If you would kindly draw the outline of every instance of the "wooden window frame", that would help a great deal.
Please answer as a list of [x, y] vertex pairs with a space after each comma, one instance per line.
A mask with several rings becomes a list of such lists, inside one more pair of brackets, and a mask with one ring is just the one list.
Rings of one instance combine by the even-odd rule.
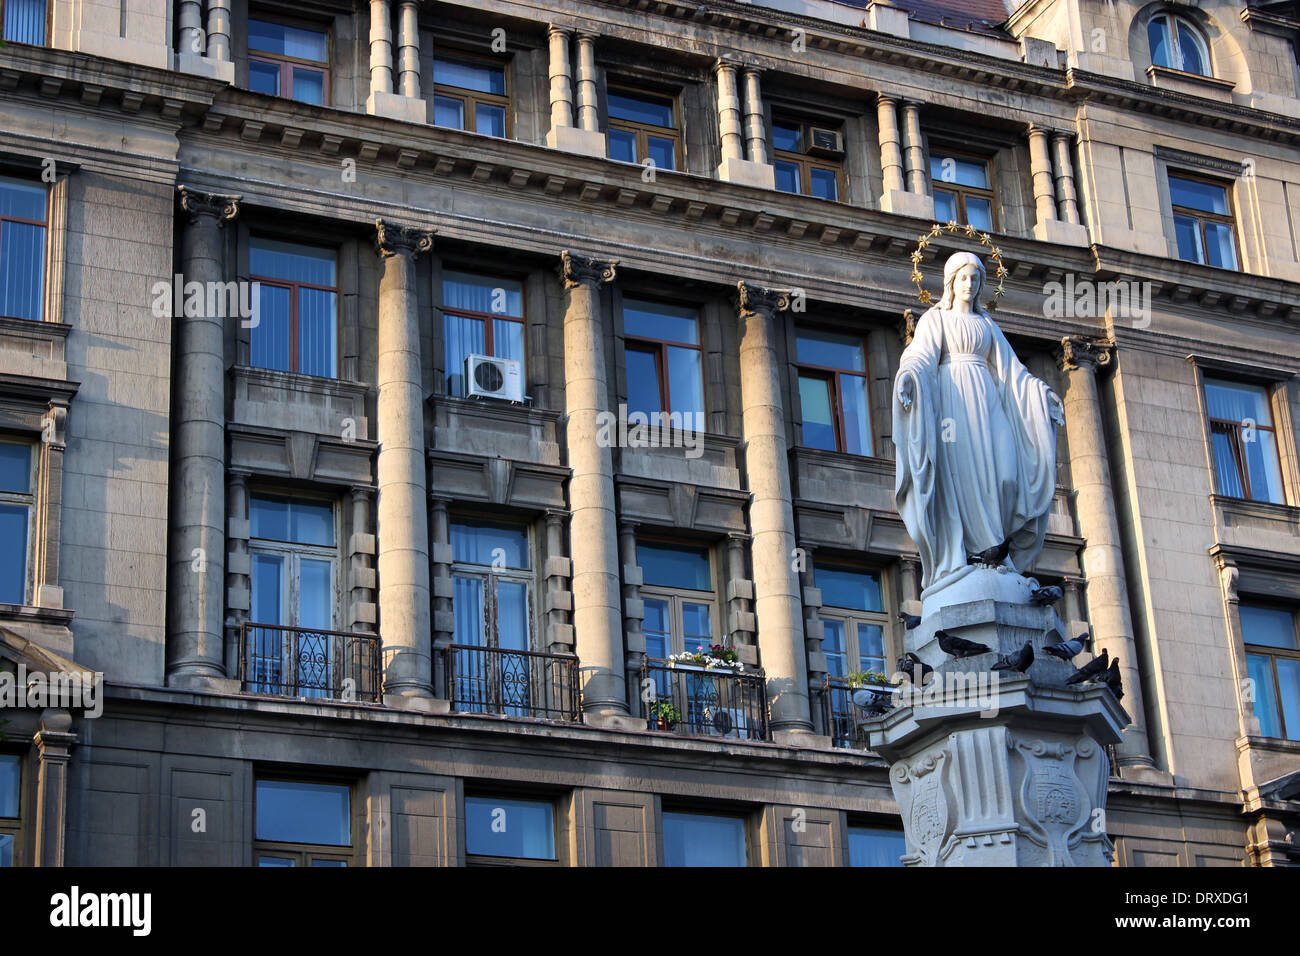
[[[340, 250], [335, 247], [302, 242], [296, 238], [286, 238], [267, 233], [254, 232], [249, 235], [249, 259], [251, 264], [253, 246], [260, 240], [277, 242], [309, 248], [332, 251], [334, 256], [335, 286], [328, 286], [264, 276], [250, 272], [249, 281], [261, 285], [280, 288], [289, 290], [290, 312], [289, 373], [336, 380], [341, 379], [342, 355], [342, 304]], [[331, 292], [335, 295], [335, 365], [332, 376], [317, 376], [300, 371], [299, 300], [299, 289], [309, 289]], [[249, 361], [252, 366], [250, 329], [249, 348]], [[284, 371], [277, 369], [268, 369], [268, 371]]]
[[[331, 564], [331, 622], [329, 630], [340, 630], [343, 568], [341, 545], [341, 510], [336, 499], [323, 496], [303, 496], [285, 493], [277, 489], [253, 488], [248, 491], [249, 523], [248, 549], [250, 558], [250, 589], [252, 585], [252, 557], [257, 554], [267, 554], [287, 557], [290, 563], [286, 570], [289, 586], [283, 597], [288, 604], [291, 618], [296, 618], [301, 588], [298, 559], [303, 557], [316, 560], [328, 560]], [[335, 543], [331, 546], [253, 537], [251, 527], [251, 514], [254, 498], [288, 498], [291, 502], [300, 500], [330, 505]], [[284, 627], [302, 627], [302, 622], [295, 620], [276, 622], [254, 621], [250, 619], [250, 623]]]
[[28, 756], [14, 751], [0, 750], [0, 755], [17, 757], [19, 773], [18, 798], [18, 817], [0, 817], [0, 835], [13, 836], [12, 868], [25, 866], [24, 823], [27, 808], [27, 782]]
[[[3, 223], [9, 222], [42, 227], [45, 231], [41, 262], [41, 280], [40, 315], [35, 319], [28, 319], [16, 316], [2, 316], [25, 321], [42, 321], [46, 319], [46, 304], [49, 299], [49, 265], [51, 202], [51, 191], [46, 183], [40, 183], [45, 194], [45, 211], [43, 220], [32, 220], [19, 217], [0, 215], [0, 242], [3, 242]], [[10, 179], [29, 180], [28, 176], [14, 175], [1, 168], [0, 173]], [[4, 0], [0, 0], [0, 18], [3, 18], [3, 4]], [[37, 181], [32, 180], [31, 185], [38, 185]]]
[[[1215, 461], [1213, 454], [1213, 441], [1216, 431], [1229, 434], [1232, 444], [1233, 454], [1244, 497], [1238, 500], [1260, 501], [1266, 504], [1274, 503], [1253, 497], [1249, 469], [1246, 465], [1246, 456], [1241, 435], [1243, 424], [1238, 421], [1216, 418], [1208, 413], [1208, 397], [1204, 394], [1206, 386], [1214, 382], [1222, 381], [1226, 383], [1260, 388], [1263, 392], [1272, 423], [1268, 425], [1257, 423], [1251, 426], [1257, 430], [1268, 432], [1273, 435], [1273, 448], [1277, 458], [1282, 503], [1288, 502], [1287, 483], [1282, 458], [1282, 451], [1276, 425], [1276, 410], [1274, 406], [1274, 396], [1268, 387], [1257, 383], [1236, 381], [1214, 377], [1203, 377], [1201, 383], [1203, 399], [1206, 403], [1211, 445], [1211, 460]], [[1215, 489], [1217, 494], [1229, 497], [1222, 489], [1222, 482], [1215, 462]]]
[[896, 660], [898, 655], [894, 654], [890, 614], [888, 609], [886, 573], [884, 569], [873, 567], [859, 567], [827, 561], [813, 561], [813, 577], [816, 584], [817, 568], [872, 575], [878, 579], [883, 608], [880, 612], [840, 607], [824, 604], [817, 614], [820, 620], [837, 620], [845, 625], [844, 633], [846, 664], [856, 663], [856, 668], [850, 668], [848, 672], [852, 673], [856, 670], [866, 670], [862, 664], [861, 645], [858, 636], [858, 626], [879, 626], [882, 635], [883, 673], [889, 675], [893, 669], [891, 662]]
[[[778, 160], [798, 166], [799, 190], [793, 194], [819, 198], [812, 195], [811, 173], [813, 169], [825, 170], [834, 174], [836, 185], [836, 196], [832, 202], [843, 202], [846, 193], [845, 176], [843, 160], [834, 161], [778, 149], [774, 145], [772, 150], [773, 164]], [[772, 118], [772, 127], [769, 131], [769, 142], [775, 143], [774, 128], [779, 123], [783, 125], [798, 125], [800, 129], [800, 137], [804, 136], [808, 127], [837, 128], [842, 139], [844, 135], [842, 123], [818, 123], [780, 114]]]
[[39, 443], [15, 434], [0, 433], [0, 444], [22, 445], [28, 449], [28, 491], [23, 493], [0, 490], [0, 504], [27, 508], [26, 533], [28, 539], [24, 542], [23, 555], [23, 596], [19, 606], [31, 606], [35, 604], [34, 585], [34, 559], [38, 536], [35, 525], [37, 518], [37, 488], [40, 478], [41, 456]]
[[[966, 211], [966, 200], [967, 196], [989, 200], [991, 226], [989, 231], [996, 232], [1000, 231], [996, 190], [992, 184], [986, 188], [974, 187], [940, 181], [938, 183], [930, 176], [931, 193], [938, 191], [946, 192], [954, 195], [957, 207], [957, 220], [959, 225], [967, 225], [969, 218]], [[940, 145], [930, 150], [930, 159], [950, 157], [956, 159], [979, 163], [984, 166], [987, 181], [991, 184], [995, 183], [992, 167], [993, 157], [988, 155], [950, 148]]]
[[[326, 61], [316, 61], [258, 51], [246, 46], [249, 63], [255, 62], [276, 65], [280, 72], [278, 97], [304, 103], [293, 96], [293, 71], [295, 67], [309, 69], [323, 76], [323, 101], [321, 106], [331, 106], [332, 28], [327, 25], [318, 25], [303, 21], [298, 21], [277, 16], [250, 12], [247, 22], [260, 22], [324, 34], [325, 40]], [[252, 84], [250, 74], [249, 83], [250, 89]]]
[[[864, 370], [860, 373], [853, 370], [829, 366], [822, 366], [798, 361], [798, 337], [801, 331], [829, 333], [845, 335], [843, 331], [808, 325], [802, 325], [795, 328], [796, 387], [800, 378], [807, 372], [809, 378], [819, 378], [830, 382], [837, 453], [855, 454], [846, 450], [846, 440], [844, 426], [843, 390], [841, 375], [848, 374], [865, 378], [868, 391], [867, 409], [870, 444], [870, 454], [862, 457], [876, 457], [876, 446], [875, 422], [871, 418], [873, 410], [870, 401], [870, 361], [867, 337], [854, 332], [853, 336], [860, 339], [863, 352]], [[800, 411], [800, 433], [802, 442], [803, 414], [801, 406]]]
[[[1208, 261], [1209, 244], [1205, 228], [1207, 221], [1228, 226], [1231, 230], [1234, 265], [1230, 271], [1241, 271], [1242, 263], [1241, 246], [1237, 221], [1235, 201], [1230, 183], [1213, 177], [1178, 169], [1166, 169], [1166, 180], [1184, 180], [1223, 189], [1228, 210], [1228, 214], [1219, 214], [1177, 205], [1173, 200], [1173, 187], [1169, 185], [1171, 217], [1183, 216], [1196, 221], [1202, 253], [1207, 257], [1201, 260], [1186, 260], [1179, 257], [1179, 261], [1187, 261], [1216, 268], [1228, 268], [1212, 266]], [[1175, 231], [1175, 250], [1177, 250], [1177, 240]]]
[[[758, 844], [754, 830], [756, 823], [753, 811], [728, 807], [711, 808], [707, 807], [670, 805], [661, 807], [659, 840], [661, 849], [663, 845], [665, 817], [670, 814], [715, 817], [728, 817], [742, 821], [745, 838], [745, 867], [753, 867], [758, 865], [755, 855]], [[660, 859], [660, 866], [667, 866], [666, 859]]]
[[[501, 580], [524, 583], [527, 595], [528, 651], [538, 651], [537, 590], [536, 586], [537, 542], [532, 523], [525, 520], [517, 522], [525, 534], [530, 567], [526, 569], [510, 568], [496, 568], [491, 565], [476, 564], [453, 557], [450, 573], [453, 583], [457, 577], [475, 578], [483, 582], [483, 648], [500, 649], [499, 636], [500, 624], [498, 611], [496, 582]], [[449, 544], [450, 540], [450, 523], [469, 523], [515, 524], [515, 520], [472, 513], [452, 513], [449, 517]], [[453, 643], [472, 646], [479, 646], [466, 641], [457, 640], [453, 630]]]
[[[636, 351], [654, 354], [657, 368], [661, 409], [664, 416], [674, 413], [671, 401], [670, 378], [668, 364], [668, 348], [672, 347], [695, 350], [700, 353], [701, 395], [703, 406], [699, 411], [707, 420], [708, 408], [707, 384], [705, 378], [704, 333], [702, 309], [694, 303], [678, 302], [663, 299], [645, 298], [632, 294], [625, 294], [619, 299], [620, 319], [623, 325], [624, 367], [626, 373], [626, 351]], [[627, 333], [623, 315], [628, 299], [634, 302], [693, 309], [695, 313], [694, 319], [698, 342], [694, 344], [673, 340], [651, 338]], [[680, 410], [684, 417], [689, 410]]]
[[[1171, 10], [1161, 10], [1150, 17], [1148, 21], [1148, 52], [1152, 64], [1158, 68], [1173, 70], [1193, 76], [1213, 78], [1215, 74], [1209, 43], [1203, 32], [1192, 20]], [[1192, 35], [1200, 41], [1197, 52], [1202, 56], [1207, 72], [1201, 73], [1184, 69], [1185, 58], [1182, 52], [1182, 41], [1177, 28], [1179, 23], [1185, 25]], [[1150, 49], [1149, 26], [1157, 21], [1164, 21], [1164, 28], [1167, 44], [1176, 57], [1177, 65], [1160, 64], [1155, 62], [1154, 50]]]
[[[50, 0], [43, 0], [45, 9], [44, 18], [44, 35], [39, 47], [49, 48], [51, 44], [52, 21]], [[23, 44], [17, 40], [12, 40], [4, 36], [5, 8], [7, 0], [0, 0], [0, 40], [4, 43], [16, 43], [27, 46], [34, 46], [31, 44]]]
[[679, 548], [704, 549], [708, 561], [711, 589], [707, 591], [661, 585], [643, 584], [640, 589], [641, 599], [651, 598], [667, 601], [669, 606], [669, 655], [685, 653], [684, 617], [681, 604], [686, 603], [708, 606], [710, 619], [710, 645], [724, 643], [719, 636], [717, 572], [714, 549], [711, 545], [687, 542], [661, 537], [638, 535], [635, 541], [656, 546]]
[[[348, 868], [356, 866], [358, 848], [358, 829], [356, 817], [356, 787], [354, 781], [324, 777], [296, 776], [277, 774], [256, 774], [254, 779], [253, 832], [253, 867], [259, 867], [262, 856], [287, 857], [294, 859], [296, 867], [310, 866], [312, 859], [343, 860]], [[256, 835], [257, 819], [256, 805], [258, 784], [263, 781], [300, 784], [304, 783], [343, 786], [348, 789], [348, 827], [350, 844], [346, 847], [317, 844], [306, 844], [259, 840]]]
[[[442, 349], [442, 362], [446, 366], [447, 350], [445, 319], [447, 315], [485, 321], [484, 354], [498, 359], [495, 350], [493, 321], [498, 320], [516, 322], [523, 328], [523, 349], [521, 363], [521, 379], [527, 383], [529, 347], [527, 282], [524, 276], [488, 272], [443, 262], [438, 276], [439, 312], [443, 320], [443, 328], [438, 332], [443, 336]], [[446, 306], [444, 285], [446, 272], [461, 273], [496, 280], [508, 280], [520, 283], [520, 316], [477, 311]], [[450, 386], [451, 369], [445, 367], [442, 371], [447, 395], [451, 395]]]
[[607, 93], [616, 93], [633, 97], [665, 99], [671, 103], [674, 127], [670, 128], [615, 118], [611, 112], [608, 116], [608, 129], [631, 133], [636, 137], [636, 163], [643, 164], [649, 156], [647, 136], [652, 136], [673, 141], [674, 147], [674, 167], [671, 171], [684, 171], [684, 135], [680, 97], [680, 91], [671, 93], [615, 81], [606, 84]]
[[[1295, 736], [1289, 735], [1285, 717], [1285, 709], [1282, 705], [1283, 696], [1276, 663], [1277, 658], [1300, 661], [1300, 612], [1293, 606], [1263, 601], [1247, 600], [1243, 602], [1251, 606], [1285, 611], [1290, 613], [1293, 632], [1297, 637], [1298, 649], [1279, 648], [1266, 645], [1250, 644], [1242, 628], [1242, 642], [1244, 655], [1266, 656], [1269, 660], [1275, 698], [1278, 702], [1278, 710], [1277, 717], [1282, 735], [1281, 739], [1300, 741], [1300, 728], [1293, 728]], [[1258, 701], [1260, 697], [1257, 693], [1254, 700]]]
[[477, 133], [477, 111], [479, 104], [502, 107], [505, 117], [504, 139], [511, 139], [513, 135], [512, 97], [513, 87], [509, 60], [496, 58], [452, 48], [448, 49], [445, 55], [440, 55], [442, 50], [434, 48], [434, 76], [436, 76], [436, 64], [440, 60], [474, 66], [491, 66], [502, 70], [505, 92], [503, 96], [433, 82], [431, 95], [435, 98], [439, 96], [461, 100], [464, 109], [465, 125], [459, 128], [466, 132]]
[[556, 859], [548, 860], [525, 857], [499, 857], [468, 853], [468, 811], [463, 814], [465, 821], [464, 844], [466, 848], [465, 859], [466, 867], [563, 867], [563, 835], [557, 797], [527, 793], [491, 792], [472, 788], [465, 794], [465, 798], [514, 800], [548, 804], [551, 808], [551, 819]]

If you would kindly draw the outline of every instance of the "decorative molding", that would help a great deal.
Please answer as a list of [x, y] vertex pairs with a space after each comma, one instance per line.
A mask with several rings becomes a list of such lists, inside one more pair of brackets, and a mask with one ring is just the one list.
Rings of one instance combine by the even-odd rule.
[[237, 218], [239, 214], [243, 195], [202, 192], [184, 184], [176, 186], [181, 208], [187, 214], [189, 223], [197, 223], [202, 215], [216, 217], [218, 228]]
[[1245, 174], [1247, 168], [1243, 163], [1206, 156], [1164, 146], [1157, 144], [1154, 149], [1155, 156], [1159, 160], [1178, 166], [1191, 167], [1238, 178]]
[[604, 260], [563, 250], [560, 254], [559, 275], [566, 289], [572, 289], [583, 283], [594, 286], [614, 281], [619, 263], [618, 259]]
[[790, 306], [792, 291], [788, 290], [768, 288], [741, 279], [737, 284], [737, 303], [739, 314], [743, 317], [753, 314], [769, 316], [787, 310]]
[[1084, 336], [1064, 336], [1056, 353], [1058, 366], [1065, 372], [1083, 369], [1094, 371], [1099, 367], [1109, 366], [1113, 360], [1113, 345], [1107, 341], [1089, 338]]
[[376, 249], [381, 258], [385, 258], [396, 255], [408, 255], [413, 258], [433, 248], [435, 230], [409, 226], [379, 218], [375, 220], [376, 238]]

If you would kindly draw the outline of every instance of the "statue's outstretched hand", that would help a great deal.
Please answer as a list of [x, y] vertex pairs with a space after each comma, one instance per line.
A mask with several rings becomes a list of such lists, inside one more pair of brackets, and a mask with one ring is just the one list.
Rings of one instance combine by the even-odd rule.
[[899, 376], [896, 388], [896, 394], [897, 400], [902, 406], [904, 410], [910, 410], [913, 403], [914, 395], [914, 381], [911, 375], [905, 374]]
[[1063, 403], [1058, 394], [1054, 390], [1048, 389], [1049, 414], [1052, 420], [1059, 428], [1065, 426], [1065, 419]]

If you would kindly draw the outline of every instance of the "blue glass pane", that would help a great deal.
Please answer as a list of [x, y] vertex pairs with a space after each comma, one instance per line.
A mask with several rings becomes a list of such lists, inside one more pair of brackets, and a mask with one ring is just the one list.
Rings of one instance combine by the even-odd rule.
[[[286, 624], [283, 588], [283, 556], [254, 554], [252, 564], [252, 602], [251, 615], [254, 623], [268, 625]], [[278, 635], [274, 633], [261, 632], [254, 634], [253, 640], [262, 646], [255, 648], [254, 653], [262, 657], [269, 657], [279, 662]]]
[[1245, 451], [1246, 462], [1251, 488], [1251, 499], [1259, 501], [1265, 501], [1278, 504], [1284, 504], [1279, 458], [1273, 433], [1256, 429], [1243, 435], [1242, 447]]
[[951, 222], [956, 220], [957, 214], [956, 195], [936, 189], [933, 194], [937, 219], [941, 222]]
[[1205, 256], [1198, 222], [1195, 218], [1174, 214], [1174, 221], [1175, 232], [1179, 258], [1185, 261], [1205, 263]]
[[891, 867], [902, 866], [900, 858], [906, 850], [906, 842], [903, 832], [875, 827], [849, 827], [849, 849], [850, 865], [856, 867]]
[[1239, 611], [1244, 643], [1254, 645], [1294, 650], [1300, 649], [1297, 639], [1293, 613], [1286, 609], [1265, 607], [1243, 603], [1239, 607]]
[[498, 357], [515, 360], [524, 363], [524, 323], [507, 320], [493, 320], [493, 354]]
[[800, 124], [777, 122], [773, 121], [773, 149], [791, 152], [798, 152], [801, 147], [802, 130]]
[[552, 803], [540, 801], [466, 796], [465, 802], [466, 826], [466, 853], [472, 855], [529, 859], [555, 860], [555, 833]]
[[2, 504], [0, 508], [0, 540], [5, 544], [0, 550], [0, 603], [21, 605], [26, 603], [26, 558], [28, 547], [28, 508], [20, 505]]
[[46, 38], [46, 12], [47, 0], [7, 0], [4, 4], [4, 40], [11, 42], [44, 46]]
[[340, 846], [351, 846], [350, 789], [345, 785], [259, 780], [256, 785], [256, 840], [265, 841]]
[[846, 658], [845, 627], [844, 622], [832, 619], [823, 619], [824, 634], [822, 648], [827, 660], [828, 672], [831, 676], [844, 677], [848, 672]]
[[444, 309], [469, 311], [517, 317], [523, 317], [523, 286], [519, 280], [493, 276], [480, 275], [449, 270], [444, 270], [442, 284]]
[[866, 372], [865, 348], [862, 337], [801, 329], [796, 332], [796, 345], [797, 361], [802, 364], [821, 366], [857, 372]]
[[664, 866], [684, 867], [720, 866], [742, 867], [747, 865], [745, 819], [737, 817], [665, 812], [663, 816], [664, 838]]
[[609, 116], [614, 119], [618, 119], [667, 128], [675, 128], [673, 116], [673, 103], [671, 99], [631, 93], [610, 91], [608, 95]]
[[440, 96], [434, 96], [434, 125], [458, 129], [464, 129], [465, 125], [464, 117], [465, 105], [462, 100], [450, 97]]
[[0, 315], [35, 320], [42, 319], [43, 280], [45, 241], [45, 227], [9, 221], [0, 223]]
[[650, 302], [626, 297], [623, 301], [624, 330], [626, 336], [664, 340], [699, 345], [698, 310], [693, 307]]
[[671, 652], [669, 613], [669, 605], [666, 600], [645, 598], [645, 617], [643, 621], [643, 631], [646, 643], [646, 652], [649, 657], [662, 659], [667, 658]]
[[857, 633], [859, 660], [859, 666], [862, 670], [880, 672], [885, 672], [884, 660], [883, 629], [879, 626], [859, 623], [857, 627]]
[[466, 358], [472, 354], [484, 354], [486, 349], [485, 324], [483, 320], [464, 317], [447, 312], [444, 316], [445, 368], [448, 385], [448, 393], [454, 396], [464, 397], [466, 393], [464, 379]]
[[799, 389], [802, 414], [802, 444], [807, 447], [835, 451], [837, 445], [830, 393], [830, 383], [825, 379], [803, 376], [799, 377]]
[[498, 580], [497, 586], [498, 630], [498, 647], [509, 650], [526, 651], [531, 648], [528, 603], [528, 585], [522, 581]]
[[260, 856], [258, 862], [258, 868], [293, 868], [296, 862], [291, 858]]
[[1288, 739], [1300, 741], [1300, 661], [1276, 657], [1275, 662], [1280, 690], [1280, 700], [1285, 734]]
[[1169, 39], [1165, 17], [1157, 17], [1148, 22], [1148, 40], [1153, 64], [1170, 68], [1176, 68], [1172, 55], [1172, 46]]
[[628, 389], [628, 413], [640, 412], [648, 416], [663, 411], [658, 364], [658, 350], [650, 351], [628, 348], [625, 353]]
[[6, 868], [14, 866], [13, 858], [15, 841], [13, 836], [9, 834], [0, 834], [0, 868]]
[[815, 565], [815, 586], [821, 590], [824, 606], [869, 611], [883, 611], [880, 584], [878, 575], [864, 571]]
[[334, 378], [337, 374], [337, 330], [336, 293], [307, 288], [300, 288], [299, 293], [299, 323], [298, 361], [299, 371], [305, 374]]
[[1225, 223], [1205, 222], [1205, 229], [1208, 264], [1216, 267], [1228, 269], [1238, 269], [1238, 264], [1235, 249], [1235, 241], [1233, 228]]
[[1178, 21], [1177, 28], [1179, 43], [1179, 51], [1181, 58], [1181, 69], [1187, 72], [1209, 76], [1208, 64], [1203, 57], [1197, 38], [1185, 23]]
[[341, 860], [313, 859], [309, 865], [313, 868], [347, 868], [347, 863]]
[[502, 67], [440, 59], [436, 59], [434, 65], [434, 84], [503, 96], [505, 95], [505, 73]]
[[668, 363], [670, 412], [691, 414], [697, 418], [682, 421], [683, 428], [695, 428], [699, 422], [704, 410], [702, 375], [702, 355], [700, 350], [669, 346], [666, 350]]
[[607, 133], [609, 148], [609, 157], [615, 160], [627, 162], [637, 162], [635, 134], [626, 131], [611, 129]]
[[47, 193], [44, 187], [25, 180], [0, 176], [0, 217], [10, 217], [44, 222], [46, 217], [46, 203]]
[[[486, 645], [483, 587], [483, 582], [480, 578], [457, 575], [454, 579], [453, 607], [454, 611], [454, 643], [481, 647]], [[458, 695], [464, 697], [473, 697], [471, 693]]]
[[255, 367], [286, 371], [290, 370], [291, 322], [291, 289], [260, 283], [258, 288], [256, 320], [250, 329], [250, 364]]
[[527, 529], [519, 525], [501, 523], [452, 521], [450, 535], [455, 562], [493, 566], [501, 568], [526, 569], [530, 567]]
[[776, 184], [776, 188], [781, 191], [797, 194], [800, 192], [800, 182], [799, 167], [795, 164], [778, 160], [774, 163]]
[[248, 23], [248, 50], [269, 53], [305, 60], [323, 62], [327, 61], [327, 36], [325, 32], [250, 19]]
[[250, 271], [257, 276], [315, 285], [331, 287], [335, 286], [336, 266], [336, 252], [332, 249], [254, 237], [250, 245]]
[[817, 168], [811, 168], [811, 194], [815, 197], [834, 201], [838, 201], [838, 185], [836, 176], [833, 171]]
[[506, 137], [506, 115], [504, 107], [481, 104], [476, 105], [476, 131], [481, 134], [499, 137]]
[[655, 167], [659, 169], [676, 170], [676, 150], [674, 141], [648, 135], [647, 142], [648, 158], [653, 161]]
[[945, 183], [984, 188], [988, 188], [988, 172], [986, 163], [943, 154], [932, 154], [930, 164], [931, 178], [934, 183]]
[[319, 71], [308, 69], [294, 68], [292, 82], [292, 99], [309, 104], [320, 105], [325, 105], [325, 74]]
[[250, 500], [251, 535], [255, 538], [284, 541], [323, 546], [334, 546], [333, 507], [327, 502], [299, 501], [273, 496], [253, 495]]
[[276, 96], [280, 95], [280, 83], [281, 69], [278, 64], [262, 62], [250, 59], [249, 65], [250, 75], [250, 89], [255, 92]]
[[840, 381], [842, 392], [841, 397], [845, 450], [848, 454], [863, 455], [870, 455], [874, 452], [871, 429], [867, 378], [860, 375], [841, 375]]
[[0, 491], [25, 494], [30, 492], [31, 475], [32, 445], [3, 442], [0, 446]]
[[967, 196], [965, 204], [966, 210], [966, 222], [975, 228], [984, 231], [993, 230], [992, 205], [989, 199]]
[[1247, 654], [1248, 673], [1254, 693], [1253, 710], [1260, 723], [1260, 734], [1266, 737], [1282, 737], [1283, 733], [1280, 708], [1275, 685], [1272, 665], [1273, 657], [1257, 654]]
[[249, 508], [252, 537], [268, 540], [290, 541], [289, 524], [289, 505], [287, 499], [253, 495], [250, 501]]
[[637, 561], [643, 572], [644, 583], [650, 585], [708, 591], [712, 590], [708, 548], [679, 547], [643, 542], [637, 542]]
[[1226, 496], [1240, 498], [1245, 497], [1245, 490], [1240, 469], [1237, 462], [1235, 439], [1231, 434], [1216, 430], [1212, 434], [1212, 449], [1214, 458], [1218, 492]]
[[699, 648], [706, 648], [712, 644], [713, 634], [711, 627], [711, 608], [707, 605], [683, 602], [682, 606], [684, 642], [686, 649]]
[[15, 754], [0, 754], [0, 818], [15, 818], [19, 817], [20, 805], [21, 759]]
[[1225, 187], [1215, 184], [1181, 178], [1171, 175], [1168, 181], [1173, 205], [1221, 215], [1228, 215], [1228, 202]]

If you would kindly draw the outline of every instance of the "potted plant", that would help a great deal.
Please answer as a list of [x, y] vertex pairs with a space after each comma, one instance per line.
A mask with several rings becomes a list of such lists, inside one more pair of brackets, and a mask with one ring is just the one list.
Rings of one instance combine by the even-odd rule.
[[669, 698], [657, 698], [651, 702], [648, 708], [650, 716], [655, 720], [656, 729], [663, 731], [672, 731], [677, 723], [681, 721], [681, 713]]
[[893, 705], [893, 694], [897, 689], [897, 685], [891, 682], [887, 674], [873, 671], [854, 671], [844, 677], [852, 692], [853, 703], [868, 714], [883, 713]]
[[694, 650], [668, 656], [669, 666], [678, 664], [693, 665], [707, 670], [724, 669], [730, 672], [743, 673], [744, 666], [740, 661], [738, 651], [723, 645], [713, 645], [707, 648], [701, 645]]

